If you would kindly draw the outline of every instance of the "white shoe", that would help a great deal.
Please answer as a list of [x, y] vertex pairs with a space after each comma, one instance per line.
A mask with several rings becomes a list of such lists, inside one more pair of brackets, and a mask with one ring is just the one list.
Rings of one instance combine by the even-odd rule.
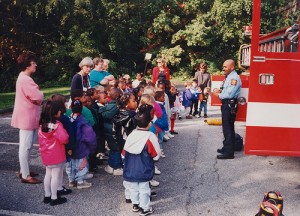
[[150, 179], [150, 185], [154, 187], [160, 186], [158, 185], [161, 184], [157, 181], [152, 179], [151, 181]]
[[161, 173], [161, 171], [157, 168], [159, 167], [155, 166], [155, 173], [156, 175], [160, 175]]
[[92, 186], [92, 185], [93, 184], [86, 181], [81, 182], [83, 183], [78, 183], [77, 186], [78, 189], [83, 189], [88, 188]]
[[169, 140], [170, 140], [170, 138], [166, 133], [163, 137], [164, 139]]
[[167, 136], [170, 138], [176, 137], [170, 133], [167, 133]]
[[108, 165], [104, 168], [104, 169], [107, 173], [112, 174], [114, 173], [114, 169]]
[[87, 173], [84, 177], [85, 180], [93, 178], [93, 174], [91, 173]]
[[160, 157], [165, 158], [166, 157], [163, 151], [161, 151]]
[[124, 175], [123, 174], [123, 169], [121, 168], [117, 169], [114, 169], [113, 171], [113, 175], [120, 176]]

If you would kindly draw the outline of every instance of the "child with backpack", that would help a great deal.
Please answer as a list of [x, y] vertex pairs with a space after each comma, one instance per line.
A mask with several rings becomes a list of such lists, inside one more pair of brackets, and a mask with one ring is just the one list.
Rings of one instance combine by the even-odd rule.
[[70, 156], [70, 160], [67, 165], [67, 169], [66, 170], [68, 175], [69, 181], [69, 187], [76, 187], [79, 189], [88, 188], [92, 186], [92, 184], [85, 181], [85, 177], [89, 170], [89, 166], [87, 158], [89, 154], [95, 150], [96, 146], [96, 135], [92, 127], [88, 124], [86, 120], [81, 113], [83, 108], [82, 104], [80, 100], [74, 100], [71, 104], [72, 114], [69, 116], [71, 121], [75, 136], [75, 144], [72, 145], [75, 147], [67, 152]]
[[45, 196], [43, 202], [46, 203], [50, 203], [51, 206], [62, 204], [68, 201], [66, 198], [58, 196], [57, 193], [59, 187], [62, 181], [64, 165], [66, 160], [65, 147], [64, 145], [68, 143], [69, 136], [62, 124], [58, 119], [60, 117], [62, 108], [61, 103], [56, 101], [52, 101], [48, 100], [45, 104], [43, 104], [40, 121], [40, 126], [38, 134], [39, 144], [39, 148], [41, 156], [42, 161], [46, 169], [46, 174], [44, 180], [44, 184]]
[[153, 209], [150, 205], [150, 196], [151, 192], [149, 184], [154, 175], [154, 160], [158, 160], [160, 153], [160, 148], [155, 135], [151, 132], [149, 130], [153, 116], [153, 107], [146, 104], [144, 104], [139, 107], [139, 110], [135, 117], [138, 128], [132, 131], [132, 133], [128, 136], [124, 146], [123, 154], [124, 156], [124, 170], [123, 175], [124, 181], [128, 182], [130, 190], [130, 198], [133, 204], [132, 211], [136, 212], [141, 211], [139, 215], [149, 215], [153, 213]]

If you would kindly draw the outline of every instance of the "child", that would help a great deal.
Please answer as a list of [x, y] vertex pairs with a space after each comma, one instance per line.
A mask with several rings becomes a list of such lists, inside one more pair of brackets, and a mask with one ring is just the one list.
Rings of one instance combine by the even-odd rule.
[[[79, 89], [77, 89], [71, 92], [71, 99], [72, 101], [76, 100], [80, 100], [82, 104], [86, 103], [86, 98], [83, 92], [83, 90]], [[84, 106], [82, 109], [82, 113], [81, 113], [87, 121], [91, 126], [94, 126], [95, 122], [95, 120], [92, 113], [88, 108]], [[72, 114], [72, 110], [71, 109], [67, 109], [65, 115], [70, 116]]]
[[61, 123], [57, 119], [60, 117], [62, 108], [61, 103], [54, 101], [48, 100], [43, 106], [40, 121], [40, 126], [38, 134], [39, 142], [39, 148], [41, 155], [42, 161], [46, 168], [46, 174], [44, 180], [44, 188], [45, 192], [44, 203], [50, 203], [51, 206], [62, 204], [68, 201], [66, 198], [58, 196], [57, 191], [62, 181], [64, 165], [66, 160], [65, 147], [64, 145], [68, 143], [69, 136]]
[[136, 79], [132, 82], [132, 86], [133, 88], [137, 88], [140, 83], [142, 79], [142, 73], [137, 73], [136, 75]]
[[170, 89], [170, 98], [169, 96], [170, 102], [171, 113], [170, 122], [171, 120], [170, 129], [170, 133], [174, 135], [179, 133], [174, 130], [175, 122], [177, 115], [180, 111], [180, 104], [177, 90], [175, 86], [173, 84]]
[[182, 100], [183, 98], [182, 105], [183, 105], [185, 109], [185, 113], [186, 119], [192, 119], [192, 116], [188, 113], [190, 113], [190, 109], [191, 105], [192, 94], [190, 90], [191, 86], [192, 86], [191, 82], [185, 82], [185, 89], [183, 92]]
[[122, 91], [118, 88], [111, 88], [110, 93], [111, 100], [106, 106], [99, 108], [99, 114], [103, 116], [102, 117], [104, 122], [104, 128], [106, 140], [109, 148], [110, 149], [109, 154], [108, 164], [105, 168], [105, 171], [110, 174], [117, 175], [122, 175], [123, 171], [121, 167], [120, 166], [120, 161], [115, 161], [115, 159], [118, 159], [118, 149], [117, 149], [115, 144], [115, 140], [112, 133], [112, 120], [113, 118], [119, 111], [117, 104], [117, 101], [119, 97], [123, 95]]
[[98, 152], [99, 153], [95, 156], [99, 159], [102, 160], [107, 160], [108, 158], [107, 154], [106, 156], [105, 139], [104, 120], [101, 114], [99, 114], [99, 110], [102, 109], [104, 109], [104, 107], [107, 103], [107, 94], [104, 92], [100, 92], [99, 94], [99, 98], [97, 102], [97, 104], [99, 108], [98, 112], [97, 116], [98, 114], [97, 120], [98, 118], [99, 134], [98, 140], [97, 142], [98, 144], [96, 152]]
[[134, 122], [135, 110], [137, 106], [134, 95], [126, 93], [116, 100], [119, 108], [119, 112], [113, 117], [112, 122], [112, 131], [113, 143], [109, 146], [111, 154], [110, 155], [110, 161], [112, 162], [112, 166], [107, 167], [105, 171], [110, 171], [107, 173], [113, 174], [114, 172], [113, 168], [118, 169], [119, 173], [123, 174], [123, 168], [122, 170], [123, 164], [121, 158], [121, 152], [124, 146], [125, 141], [127, 137], [132, 130], [136, 127]]
[[154, 124], [158, 129], [157, 131], [158, 135], [158, 138], [161, 150], [161, 156], [164, 157], [165, 157], [165, 155], [163, 151], [163, 140], [165, 133], [165, 131], [169, 131], [168, 118], [165, 107], [164, 108], [165, 97], [165, 93], [162, 91], [156, 91], [155, 94], [155, 99], [157, 103], [158, 103], [162, 110], [162, 117], [157, 119]]
[[[136, 103], [134, 94], [126, 93], [122, 96], [121, 96], [119, 100], [118, 99], [119, 112], [113, 119], [113, 135], [116, 139], [116, 143], [120, 151], [120, 159], [121, 157], [121, 152], [123, 149], [126, 140], [128, 136], [136, 127], [136, 125], [134, 117], [136, 114], [137, 103]], [[129, 188], [124, 181], [125, 193], [125, 198], [127, 203], [131, 203], [130, 196]]]
[[93, 127], [95, 134], [96, 132], [97, 142], [97, 146], [95, 152], [92, 152], [89, 156], [88, 158], [89, 166], [90, 177], [94, 177], [91, 174], [97, 172], [97, 161], [98, 163], [96, 156], [99, 152], [100, 140], [100, 132], [98, 115], [99, 107], [97, 103], [99, 96], [98, 91], [94, 88], [89, 88], [86, 93], [86, 97], [91, 99], [91, 102], [89, 106], [87, 106], [92, 113], [93, 116], [95, 120], [95, 123]]
[[70, 154], [70, 160], [67, 165], [67, 169], [66, 170], [68, 175], [69, 181], [69, 187], [76, 187], [76, 184], [78, 189], [88, 188], [93, 185], [84, 180], [89, 168], [87, 160], [88, 155], [95, 150], [96, 146], [96, 135], [91, 126], [87, 122], [81, 113], [83, 108], [82, 103], [78, 100], [74, 100], [71, 104], [72, 113], [70, 116], [70, 120], [72, 123], [73, 129], [75, 132], [76, 137], [75, 140], [74, 149], [68, 151], [69, 156]]
[[[141, 104], [139, 105], [147, 104], [153, 106], [153, 117], [151, 123], [152, 121], [151, 127], [150, 125], [149, 131], [154, 132], [152, 133], [156, 134], [156, 130], [157, 131], [154, 125], [155, 121], [157, 120], [157, 116], [156, 115], [160, 116], [160, 119], [162, 115], [162, 111], [158, 103], [155, 102], [155, 98], [152, 96], [148, 94], [143, 94], [141, 98]], [[151, 180], [150, 182], [152, 186], [158, 186], [159, 184], [159, 182], [155, 180]], [[156, 165], [155, 168], [155, 174], [160, 176], [161, 172]], [[155, 111], [155, 107], [156, 103], [158, 105], [160, 114], [156, 114]], [[165, 157], [164, 155], [161, 157]]]
[[[157, 87], [159, 90], [164, 92], [165, 94], [164, 106], [167, 114], [168, 122], [168, 128], [170, 128], [170, 120], [171, 114], [170, 103], [169, 96], [170, 92], [169, 90], [170, 86], [170, 82], [169, 80], [166, 80], [162, 81], [158, 81]], [[164, 141], [170, 140], [168, 139], [175, 137], [169, 131], [165, 131], [164, 138], [163, 136]], [[168, 83], [168, 88], [166, 84], [166, 83]]]
[[[68, 144], [65, 145], [65, 151], [68, 152], [68, 150], [72, 149], [71, 143], [74, 143], [75, 136], [74, 132], [72, 128], [72, 125], [69, 119], [70, 118], [65, 115], [64, 115], [66, 111], [66, 105], [65, 107], [66, 102], [66, 98], [64, 95], [58, 94], [53, 94], [49, 99], [50, 101], [54, 101], [60, 103], [61, 105], [61, 114], [58, 120], [61, 122], [64, 128], [67, 132], [69, 136], [69, 140]], [[58, 196], [70, 194], [72, 191], [72, 190], [67, 188], [64, 186], [63, 185], [63, 172], [62, 170], [61, 177], [61, 183], [59, 184], [57, 194]], [[66, 153], [67, 160], [69, 159], [69, 155], [67, 154]]]
[[197, 117], [200, 118], [201, 116], [202, 107], [204, 110], [204, 118], [207, 118], [207, 103], [209, 95], [210, 89], [210, 87], [205, 87], [202, 96], [203, 94], [199, 109], [199, 113]]
[[126, 89], [123, 91], [126, 92], [133, 93], [132, 82], [131, 80], [127, 80], [126, 83]]
[[145, 104], [140, 106], [139, 110], [135, 118], [137, 123], [138, 128], [136, 129], [128, 136], [125, 144], [123, 153], [124, 157], [124, 171], [123, 176], [124, 180], [130, 185], [130, 198], [133, 204], [132, 211], [137, 212], [141, 210], [140, 215], [149, 215], [153, 213], [153, 209], [150, 206], [150, 196], [151, 192], [150, 190], [149, 181], [153, 178], [154, 174], [154, 160], [158, 160], [160, 153], [160, 151], [156, 136], [152, 132], [148, 131], [150, 126], [152, 117], [151, 114], [153, 107]]
[[[191, 105], [189, 115], [197, 116], [196, 115], [198, 114], [198, 96], [201, 92], [202, 94], [201, 90], [197, 85], [197, 81], [195, 78], [192, 83], [192, 87], [190, 88], [191, 94], [192, 92]], [[194, 109], [194, 113], [193, 111]]]

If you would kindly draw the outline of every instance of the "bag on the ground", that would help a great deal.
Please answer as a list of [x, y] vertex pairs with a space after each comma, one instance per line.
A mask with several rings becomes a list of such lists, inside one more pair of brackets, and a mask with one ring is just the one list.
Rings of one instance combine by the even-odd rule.
[[242, 151], [243, 149], [243, 139], [239, 134], [235, 133], [235, 140], [234, 151]]
[[263, 201], [260, 205], [258, 213], [254, 216], [282, 216], [283, 206], [283, 198], [280, 193], [280, 192], [271, 191], [267, 193], [265, 193]]

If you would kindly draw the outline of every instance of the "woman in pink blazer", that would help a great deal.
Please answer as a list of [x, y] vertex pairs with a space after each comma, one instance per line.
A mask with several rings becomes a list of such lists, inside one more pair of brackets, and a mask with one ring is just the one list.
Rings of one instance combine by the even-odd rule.
[[21, 71], [18, 77], [16, 84], [16, 92], [14, 108], [11, 124], [14, 127], [19, 129], [19, 137], [20, 141], [19, 148], [20, 174], [21, 183], [37, 184], [42, 182], [34, 177], [38, 175], [37, 173], [29, 171], [29, 154], [34, 142], [37, 135], [37, 130], [39, 126], [40, 110], [40, 106], [42, 102], [43, 98], [43, 93], [39, 89], [38, 85], [35, 83], [31, 77], [32, 74], [36, 72], [36, 56], [31, 52], [24, 52], [17, 58], [17, 62], [19, 67]]

